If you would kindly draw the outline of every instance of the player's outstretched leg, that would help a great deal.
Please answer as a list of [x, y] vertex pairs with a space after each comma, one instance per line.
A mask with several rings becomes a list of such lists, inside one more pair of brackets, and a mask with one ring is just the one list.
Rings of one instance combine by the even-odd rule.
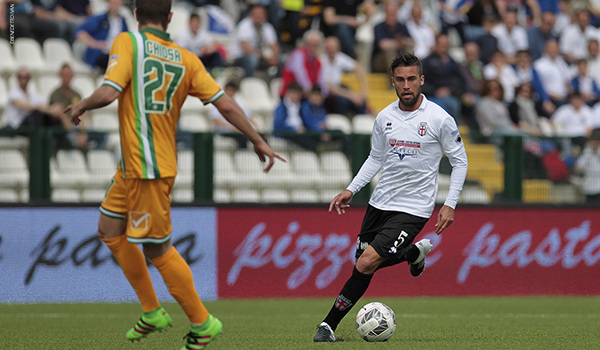
[[334, 332], [330, 326], [325, 322], [323, 322], [317, 326], [317, 332], [314, 338], [314, 342], [334, 342], [336, 341], [335, 337]]
[[202, 325], [196, 326], [192, 326], [189, 333], [183, 338], [186, 339], [186, 345], [180, 350], [190, 350], [203, 349], [222, 332], [223, 326], [220, 320], [216, 318], [211, 315], [209, 315], [208, 319]]
[[157, 309], [149, 312], [145, 312], [133, 328], [130, 329], [126, 334], [127, 339], [134, 341], [140, 340], [153, 332], [157, 331], [161, 332], [172, 326], [172, 320], [169, 314], [161, 307]]
[[423, 239], [418, 241], [415, 245], [419, 251], [419, 255], [415, 261], [409, 264], [410, 268], [410, 272], [412, 276], [417, 277], [421, 275], [424, 270], [425, 266], [425, 258], [427, 254], [431, 251], [432, 245], [429, 239]]

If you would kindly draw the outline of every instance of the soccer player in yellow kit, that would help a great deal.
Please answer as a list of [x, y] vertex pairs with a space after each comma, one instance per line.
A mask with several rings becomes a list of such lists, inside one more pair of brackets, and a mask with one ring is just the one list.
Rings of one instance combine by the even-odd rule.
[[[198, 57], [174, 44], [165, 31], [171, 17], [171, 0], [138, 1], [135, 13], [139, 23], [139, 32], [121, 33], [113, 42], [103, 84], [90, 96], [67, 108], [75, 125], [79, 124], [81, 116], [85, 111], [103, 107], [119, 98], [119, 118], [122, 154], [122, 159], [101, 204], [98, 236], [112, 252], [141, 302], [143, 314], [137, 324], [125, 334], [129, 340], [138, 340], [151, 333], [171, 326], [172, 320], [157, 299], [146, 264], [145, 257], [158, 269], [171, 293], [189, 318], [192, 326], [182, 349], [202, 349], [222, 331], [222, 323], [207, 311], [196, 291], [190, 267], [171, 244], [170, 193], [177, 173], [175, 135], [180, 109], [188, 94], [200, 98], [205, 104], [213, 103], [225, 118], [243, 133], [254, 145], [254, 149], [261, 161], [269, 160], [264, 170], [269, 171], [276, 158], [286, 161], [273, 151], [253, 128], [240, 108], [221, 88], [207, 72]], [[143, 244], [143, 253], [136, 244]]]

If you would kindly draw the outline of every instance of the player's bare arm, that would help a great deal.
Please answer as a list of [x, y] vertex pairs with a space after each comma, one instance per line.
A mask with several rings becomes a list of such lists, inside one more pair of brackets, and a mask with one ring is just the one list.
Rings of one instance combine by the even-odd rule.
[[118, 91], [111, 87], [103, 84], [88, 97], [80, 101], [65, 108], [64, 113], [71, 112], [72, 123], [77, 126], [81, 123], [80, 116], [87, 111], [103, 107], [113, 102], [118, 97], [119, 93]]
[[448, 206], [444, 205], [440, 210], [438, 214], [437, 221], [435, 225], [436, 229], [436, 234], [440, 234], [448, 227], [452, 224], [454, 220], [455, 210]]
[[346, 214], [345, 213], [345, 209], [351, 206], [347, 203], [349, 203], [353, 196], [353, 194], [351, 191], [346, 189], [340, 193], [335, 197], [334, 198], [330, 204], [329, 208], [329, 212], [330, 212], [335, 208], [336, 211], [338, 215]]
[[228, 121], [244, 134], [254, 145], [254, 150], [258, 156], [261, 162], [265, 162], [268, 157], [268, 163], [264, 169], [265, 173], [269, 171], [273, 165], [276, 158], [286, 163], [286, 160], [282, 157], [274, 152], [261, 136], [255, 130], [245, 115], [243, 111], [235, 101], [231, 97], [224, 95], [213, 103], [224, 117]]

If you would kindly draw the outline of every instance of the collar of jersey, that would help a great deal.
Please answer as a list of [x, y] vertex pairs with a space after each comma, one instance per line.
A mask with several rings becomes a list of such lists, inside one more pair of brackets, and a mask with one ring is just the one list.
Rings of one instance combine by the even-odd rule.
[[423, 99], [418, 109], [414, 111], [404, 111], [400, 109], [399, 102], [399, 98], [397, 103], [396, 106], [402, 113], [409, 114], [413, 113], [418, 110], [422, 111], [423, 110], [425, 109], [425, 106], [428, 100], [427, 99], [426, 97], [422, 92], [421, 95], [423, 98]]
[[142, 32], [149, 33], [154, 35], [165, 40], [171, 41], [170, 35], [166, 32], [155, 28], [149, 27], [145, 27], [140, 31]]

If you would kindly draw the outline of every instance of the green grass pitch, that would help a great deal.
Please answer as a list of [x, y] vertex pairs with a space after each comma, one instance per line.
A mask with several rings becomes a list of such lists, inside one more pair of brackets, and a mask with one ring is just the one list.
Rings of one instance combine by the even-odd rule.
[[[600, 349], [600, 297], [572, 297], [434, 298], [368, 298], [361, 300], [339, 326], [335, 336], [344, 340], [333, 344], [312, 343], [315, 328], [333, 303], [333, 298], [322, 299], [228, 300], [206, 303], [208, 309], [224, 322], [224, 333], [206, 348], [215, 350], [252, 349], [450, 349]], [[126, 330], [134, 324], [140, 315], [138, 304], [52, 304], [0, 305], [0, 350], [32, 349], [59, 350], [72, 349], [132, 350], [151, 349], [179, 349], [183, 344], [182, 338], [188, 330], [187, 319], [177, 304], [163, 304], [173, 317], [174, 325], [168, 332], [153, 334], [139, 343], [129, 343], [124, 336]], [[387, 343], [368, 343], [362, 340], [355, 331], [354, 318], [359, 307], [371, 301], [382, 301], [395, 310], [398, 326], [396, 332]]]

